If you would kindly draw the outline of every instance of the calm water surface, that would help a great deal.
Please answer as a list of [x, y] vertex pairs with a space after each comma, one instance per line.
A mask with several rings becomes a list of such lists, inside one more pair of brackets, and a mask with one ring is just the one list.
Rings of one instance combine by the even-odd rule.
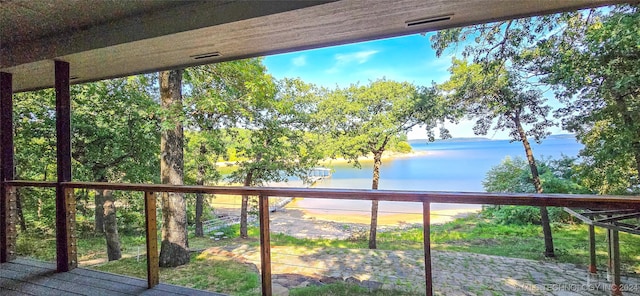
[[[506, 140], [475, 140], [463, 142], [411, 142], [414, 151], [427, 151], [425, 155], [403, 158], [384, 160], [381, 168], [379, 189], [473, 192], [483, 192], [482, 181], [490, 168], [499, 164], [506, 156], [526, 158], [521, 142], [510, 143]], [[366, 189], [371, 188], [372, 161], [362, 162], [362, 169], [355, 168], [350, 164], [338, 164], [330, 166], [334, 171], [332, 177], [316, 184], [315, 188], [333, 188]], [[327, 209], [334, 209], [345, 213], [362, 211], [362, 213], [369, 213], [371, 201], [302, 199], [294, 205], [310, 212], [327, 212]], [[540, 144], [532, 143], [534, 154], [538, 159], [542, 157], [576, 156], [583, 146], [574, 139], [565, 137], [550, 137]], [[416, 213], [421, 211], [421, 206], [415, 203], [395, 202], [380, 202], [380, 214], [403, 213]], [[432, 204], [432, 210], [457, 209], [480, 209], [479, 205], [443, 204]]]

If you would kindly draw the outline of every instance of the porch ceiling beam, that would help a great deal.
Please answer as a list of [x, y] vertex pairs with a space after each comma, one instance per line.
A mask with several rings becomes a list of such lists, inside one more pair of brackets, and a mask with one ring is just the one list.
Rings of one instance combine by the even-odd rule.
[[[411, 34], [467, 25], [626, 2], [622, 0], [579, 0], [563, 1], [529, 0], [516, 1], [504, 0], [402, 0], [390, 1], [346, 0], [230, 1], [199, 1], [156, 9], [140, 14], [97, 24], [77, 24], [69, 31], [76, 18], [87, 12], [78, 8], [75, 15], [60, 15], [65, 21], [59, 30], [42, 37], [9, 42], [0, 42], [0, 71], [14, 73], [14, 92], [53, 87], [53, 59], [66, 61], [73, 65], [70, 75], [72, 84], [123, 76], [252, 57]], [[102, 14], [116, 13], [104, 7]], [[13, 3], [0, 1], [0, 13], [3, 6]], [[87, 5], [80, 1], [68, 5]], [[436, 17], [442, 21], [423, 21]], [[53, 6], [51, 13], [59, 12]]]

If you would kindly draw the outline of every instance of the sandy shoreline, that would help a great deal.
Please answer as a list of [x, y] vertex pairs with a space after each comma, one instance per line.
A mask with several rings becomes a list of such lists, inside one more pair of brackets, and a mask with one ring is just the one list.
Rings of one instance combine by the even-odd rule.
[[[430, 153], [426, 151], [413, 151], [406, 153], [397, 152], [391, 151], [387, 151], [383, 153], [382, 161], [386, 160], [412, 157], [423, 156]], [[334, 164], [340, 164], [349, 163], [350, 160], [340, 157], [336, 158], [327, 158], [319, 161], [319, 165], [323, 165], [326, 166]], [[215, 166], [224, 167], [231, 167], [236, 166], [236, 162], [226, 161], [221, 162], [217, 162]], [[373, 156], [371, 153], [370, 155], [357, 157], [359, 162], [373, 162]]]
[[[370, 222], [370, 215], [309, 214], [300, 209], [286, 209], [270, 214], [270, 231], [274, 233], [281, 233], [300, 238], [346, 239], [358, 237], [368, 233]], [[379, 215], [378, 230], [382, 232], [395, 229], [404, 229], [410, 227], [421, 227], [423, 223], [421, 214], [396, 214], [392, 215]], [[431, 225], [445, 223], [457, 218], [466, 216], [477, 211], [467, 210], [444, 210], [440, 211], [433, 211], [430, 216], [431, 220]]]
[[[317, 213], [298, 208], [294, 206], [286, 207], [270, 214], [270, 232], [275, 233], [281, 233], [300, 238], [347, 239], [361, 236], [368, 231], [370, 223], [370, 214], [365, 212], [347, 213], [336, 211], [328, 213]], [[423, 217], [421, 213], [380, 213], [378, 217], [378, 230], [383, 231], [390, 229], [403, 229], [409, 227], [421, 227], [423, 223]], [[468, 209], [431, 210], [430, 225], [441, 224], [476, 213], [478, 210]], [[223, 207], [216, 207], [216, 214], [224, 216], [239, 216], [239, 204], [227, 204]]]
[[[370, 215], [369, 208], [359, 211], [351, 211], [338, 209], [323, 211], [311, 210], [299, 207], [296, 202], [301, 199], [295, 199], [282, 208], [276, 211], [277, 215], [283, 218], [290, 214], [301, 220], [316, 220], [329, 222], [370, 225]], [[421, 208], [414, 212], [401, 213], [397, 212], [391, 213], [379, 212], [378, 219], [379, 226], [390, 226], [408, 224], [422, 224], [423, 220]], [[430, 220], [431, 224], [441, 224], [478, 212], [478, 209], [462, 208], [456, 209], [430, 210]], [[229, 196], [224, 196], [215, 200], [211, 204], [216, 210], [216, 214], [234, 216], [239, 215], [240, 205], [240, 199]]]
[[[358, 224], [364, 224], [369, 225], [370, 221], [370, 214], [350, 214], [346, 215], [341, 213], [331, 214], [310, 213], [304, 210], [300, 210], [303, 214], [303, 219], [321, 220], [331, 222]], [[405, 214], [388, 214], [378, 215], [378, 225], [383, 226], [395, 226], [407, 224], [423, 224], [423, 215], [420, 213], [407, 213]], [[461, 218], [473, 213], [477, 213], [477, 210], [465, 209], [452, 209], [450, 210], [445, 210], [431, 211], [430, 216], [430, 224], [443, 224], [452, 221], [457, 218]], [[285, 207], [285, 212], [289, 211]]]

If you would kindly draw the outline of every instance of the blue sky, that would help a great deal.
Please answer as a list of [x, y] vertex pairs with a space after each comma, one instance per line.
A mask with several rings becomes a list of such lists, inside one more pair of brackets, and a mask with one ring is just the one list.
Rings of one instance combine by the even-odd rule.
[[[425, 35], [412, 35], [387, 39], [284, 54], [265, 57], [264, 62], [270, 74], [279, 79], [286, 78], [300, 78], [306, 82], [330, 88], [343, 87], [356, 83], [366, 84], [371, 80], [383, 78], [399, 81], [405, 81], [418, 85], [430, 85], [434, 80], [437, 84], [446, 81], [449, 76], [448, 69], [451, 63], [451, 56], [455, 53], [450, 50], [442, 58], [436, 58], [435, 53], [430, 47], [429, 38], [433, 33]], [[469, 121], [463, 121], [457, 125], [447, 125], [453, 137], [474, 137], [472, 129], [473, 124]], [[409, 139], [426, 138], [425, 130], [415, 129], [408, 134]], [[487, 137], [495, 139], [508, 139], [507, 133], [490, 131]], [[567, 133], [556, 127], [551, 133]]]

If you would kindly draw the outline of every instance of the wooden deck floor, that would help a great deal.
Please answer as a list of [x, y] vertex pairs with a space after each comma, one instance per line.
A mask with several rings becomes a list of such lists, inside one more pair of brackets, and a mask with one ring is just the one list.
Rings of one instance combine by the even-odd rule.
[[161, 284], [152, 289], [146, 289], [146, 280], [96, 271], [82, 268], [78, 268], [66, 273], [56, 273], [54, 264], [22, 258], [10, 262], [0, 264], [0, 295], [110, 295], [200, 295], [204, 296], [223, 295], [215, 293], [171, 285]]

